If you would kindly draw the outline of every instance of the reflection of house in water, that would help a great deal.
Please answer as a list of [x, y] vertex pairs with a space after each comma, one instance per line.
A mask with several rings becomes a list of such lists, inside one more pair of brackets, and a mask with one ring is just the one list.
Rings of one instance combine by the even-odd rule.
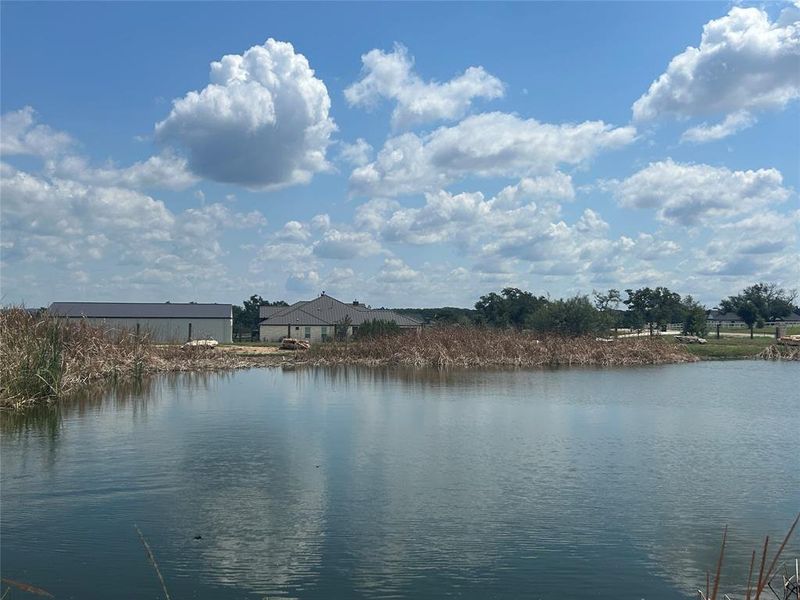
[[154, 342], [184, 342], [191, 339], [213, 339], [223, 343], [230, 343], [232, 339], [232, 304], [188, 303], [68, 302], [53, 302], [47, 311], [52, 315], [75, 320], [85, 320], [91, 324], [114, 330], [128, 330], [143, 334], [147, 333]]

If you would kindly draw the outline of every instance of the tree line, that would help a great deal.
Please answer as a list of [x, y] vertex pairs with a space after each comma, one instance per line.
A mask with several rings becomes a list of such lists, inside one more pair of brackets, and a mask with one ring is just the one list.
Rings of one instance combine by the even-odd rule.
[[[707, 335], [707, 308], [690, 295], [683, 296], [663, 286], [621, 290], [616, 289], [559, 299], [511, 287], [481, 296], [472, 309], [451, 307], [416, 309], [393, 309], [399, 313], [413, 316], [424, 322], [435, 325], [453, 324], [512, 328], [572, 335], [604, 334], [621, 328], [640, 331], [647, 330], [651, 334], [671, 324], [680, 324], [683, 333], [703, 336]], [[721, 299], [717, 310], [738, 314], [753, 334], [753, 329], [800, 310], [796, 305], [797, 291], [783, 289], [772, 283], [758, 283], [745, 288], [738, 294]], [[234, 334], [245, 336], [258, 329], [260, 306], [289, 306], [284, 300], [269, 302], [254, 294], [241, 305], [233, 308]], [[362, 336], [387, 334], [400, 330], [394, 323], [371, 323], [362, 331]]]

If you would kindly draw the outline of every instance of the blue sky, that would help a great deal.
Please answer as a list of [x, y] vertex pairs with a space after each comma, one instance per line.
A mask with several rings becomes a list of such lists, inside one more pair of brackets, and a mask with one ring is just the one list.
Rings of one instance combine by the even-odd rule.
[[663, 3], [381, 3], [128, 3], [3, 3], [2, 12], [0, 232], [2, 304], [44, 305], [54, 300], [239, 301], [251, 294], [292, 301], [321, 293], [388, 306], [472, 305], [479, 295], [510, 285], [558, 296], [602, 289], [664, 285], [709, 303], [761, 279], [794, 288], [800, 279], [798, 183], [800, 156], [800, 9], [797, 4]]

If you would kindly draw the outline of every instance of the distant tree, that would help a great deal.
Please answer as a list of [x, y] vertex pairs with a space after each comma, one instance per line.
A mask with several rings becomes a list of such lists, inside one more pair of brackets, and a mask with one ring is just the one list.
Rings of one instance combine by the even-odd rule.
[[772, 283], [765, 283], [761, 282], [748, 287], [735, 296], [730, 296], [720, 302], [719, 309], [725, 312], [734, 312], [743, 320], [750, 330], [751, 338], [753, 337], [753, 329], [756, 324], [774, 320], [789, 315], [794, 309], [794, 303], [798, 293], [794, 290], [785, 290]]
[[530, 317], [542, 306], [549, 301], [543, 296], [537, 297], [529, 292], [509, 287], [502, 290], [500, 294], [493, 292], [480, 298], [475, 307], [478, 312], [479, 319], [489, 325], [500, 327], [509, 327], [522, 328]]
[[654, 325], [663, 328], [668, 324], [682, 320], [681, 296], [665, 287], [650, 288], [646, 287], [637, 290], [627, 289], [628, 298], [622, 302], [627, 306], [630, 313], [629, 322], [648, 324], [650, 335], [654, 334]]
[[615, 332], [621, 324], [621, 320], [619, 312], [619, 306], [622, 301], [621, 296], [619, 291], [615, 289], [609, 289], [607, 293], [603, 293], [595, 291], [593, 292], [595, 308], [600, 312], [605, 329], [609, 329], [614, 328]]
[[606, 323], [601, 312], [596, 309], [587, 296], [578, 295], [572, 298], [550, 301], [540, 306], [538, 310], [529, 317], [527, 324], [530, 328], [537, 331], [557, 333], [564, 335], [586, 335], [600, 333], [606, 331]]
[[682, 321], [684, 312], [681, 302], [681, 296], [665, 287], [656, 287], [653, 291], [653, 317], [659, 329], [665, 330], [667, 325], [671, 323], [677, 323]]
[[289, 306], [285, 301], [280, 301], [270, 302], [265, 300], [259, 295], [252, 295], [249, 299], [243, 300], [243, 306], [233, 305], [233, 331], [239, 335], [249, 335], [253, 330], [258, 328], [259, 322], [259, 310], [260, 306]]
[[631, 324], [637, 323], [638, 327], [631, 327], [639, 329], [645, 324], [649, 325], [650, 335], [653, 335], [653, 325], [655, 321], [653, 316], [654, 304], [654, 293], [651, 288], [646, 287], [636, 290], [626, 289], [627, 299], [622, 302], [626, 305], [629, 313], [627, 321]]
[[681, 304], [683, 312], [683, 322], [682, 333], [685, 335], [696, 335], [704, 338], [707, 334], [707, 314], [705, 306], [694, 300], [691, 295], [687, 295], [683, 300]]

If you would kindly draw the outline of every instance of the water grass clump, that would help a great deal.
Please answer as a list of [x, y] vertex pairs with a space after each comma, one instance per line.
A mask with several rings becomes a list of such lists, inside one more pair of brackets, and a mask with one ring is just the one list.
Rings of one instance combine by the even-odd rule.
[[608, 340], [586, 336], [578, 337], [539, 334], [514, 330], [455, 326], [430, 328], [422, 331], [336, 343], [317, 344], [308, 352], [307, 361], [312, 364], [326, 365], [331, 364], [394, 365], [422, 367], [549, 367], [572, 366], [627, 366], [690, 362], [698, 360], [683, 347], [658, 338], [624, 338]]
[[155, 344], [148, 337], [126, 329], [109, 329], [93, 325], [84, 320], [66, 320], [45, 314], [33, 314], [20, 308], [0, 311], [0, 408], [23, 408], [64, 398], [98, 383], [133, 381], [151, 373], [225, 370], [261, 366], [271, 362], [268, 358], [243, 356], [232, 353], [210, 351], [202, 347], [186, 348], [176, 345]]

